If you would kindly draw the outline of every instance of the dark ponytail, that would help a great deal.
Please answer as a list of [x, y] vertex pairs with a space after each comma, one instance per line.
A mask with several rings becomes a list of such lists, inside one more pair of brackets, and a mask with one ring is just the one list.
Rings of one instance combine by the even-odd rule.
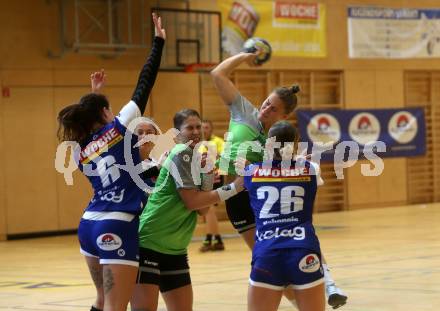
[[95, 124], [105, 124], [103, 113], [104, 108], [109, 108], [109, 104], [107, 99], [104, 95], [91, 93], [84, 96], [80, 99], [79, 103], [70, 105], [62, 109], [59, 113], [57, 119], [59, 124], [58, 135], [59, 140], [64, 141], [75, 141], [80, 143], [86, 139], [93, 132]]
[[288, 114], [292, 112], [296, 108], [297, 104], [297, 98], [296, 94], [300, 91], [300, 87], [297, 85], [293, 85], [290, 87], [280, 87], [276, 88], [273, 92], [282, 100], [284, 104], [285, 112]]

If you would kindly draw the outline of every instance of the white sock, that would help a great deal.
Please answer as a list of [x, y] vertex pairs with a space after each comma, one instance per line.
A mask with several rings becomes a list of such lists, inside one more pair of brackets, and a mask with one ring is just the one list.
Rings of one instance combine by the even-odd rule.
[[330, 284], [334, 284], [335, 283], [331, 276], [330, 271], [327, 264], [322, 264], [323, 269], [324, 273], [324, 277], [325, 283], [326, 285]]

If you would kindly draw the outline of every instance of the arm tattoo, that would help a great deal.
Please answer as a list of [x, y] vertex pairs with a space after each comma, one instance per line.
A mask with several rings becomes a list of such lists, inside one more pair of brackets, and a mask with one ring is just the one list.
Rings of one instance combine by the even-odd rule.
[[114, 279], [112, 271], [109, 266], [104, 266], [103, 274], [104, 276], [104, 294], [108, 294], [112, 289], [114, 285]]

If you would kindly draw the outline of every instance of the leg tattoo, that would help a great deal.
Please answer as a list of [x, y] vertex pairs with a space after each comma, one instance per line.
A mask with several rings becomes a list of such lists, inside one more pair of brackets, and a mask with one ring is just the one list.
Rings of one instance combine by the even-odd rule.
[[103, 280], [102, 271], [100, 268], [101, 267], [90, 267], [90, 273], [93, 281], [97, 289], [98, 288], [102, 288], [103, 284]]
[[108, 266], [104, 266], [103, 275], [104, 273], [104, 294], [108, 294], [112, 289], [114, 285], [114, 279], [112, 271]]

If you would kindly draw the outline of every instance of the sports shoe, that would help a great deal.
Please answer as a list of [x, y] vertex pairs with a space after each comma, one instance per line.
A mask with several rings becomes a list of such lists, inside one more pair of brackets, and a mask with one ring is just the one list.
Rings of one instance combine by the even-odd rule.
[[211, 250], [214, 251], [223, 251], [225, 248], [223, 242], [219, 242], [217, 241], [211, 246]]
[[211, 250], [212, 248], [211, 241], [206, 241], [206, 239], [203, 243], [203, 244], [199, 249], [199, 251], [203, 253], [203, 252], [207, 252]]
[[328, 299], [327, 301], [330, 306], [334, 309], [336, 309], [346, 304], [348, 298], [342, 291], [342, 290], [337, 287], [335, 283], [330, 283], [325, 286], [326, 294], [326, 295]]

